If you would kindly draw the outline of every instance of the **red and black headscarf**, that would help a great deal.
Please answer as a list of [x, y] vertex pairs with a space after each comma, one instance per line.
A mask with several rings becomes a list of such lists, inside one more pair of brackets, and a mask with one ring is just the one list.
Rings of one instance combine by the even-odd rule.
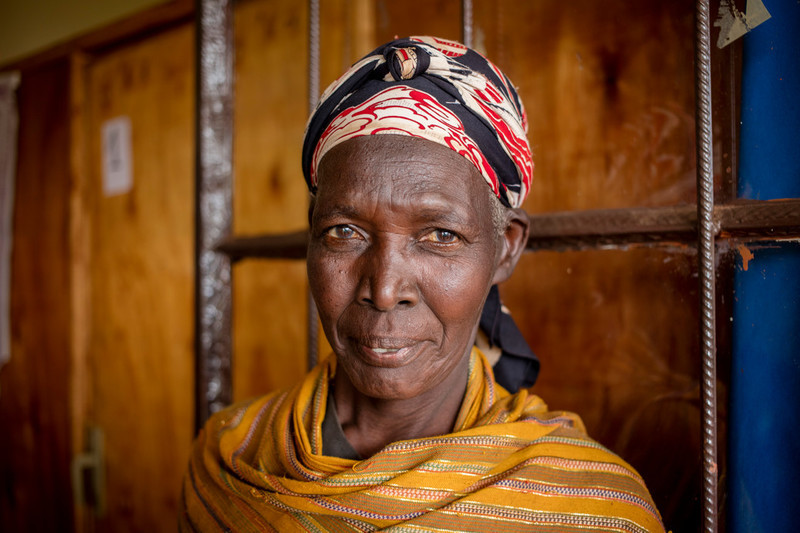
[[533, 172], [533, 162], [526, 134], [527, 122], [523, 106], [513, 85], [499, 69], [480, 54], [458, 43], [431, 37], [412, 37], [393, 41], [378, 48], [355, 64], [325, 91], [307, 125], [303, 153], [303, 170], [311, 191], [315, 189], [317, 165], [328, 150], [350, 138], [378, 134], [398, 134], [424, 138], [452, 149], [473, 163], [498, 197], [507, 207], [519, 207], [527, 196]]
[[[318, 163], [330, 149], [346, 140], [361, 136], [381, 134], [407, 135], [430, 140], [453, 150], [474, 164], [494, 193], [506, 207], [520, 207], [528, 193], [532, 179], [533, 163], [527, 136], [527, 120], [521, 100], [511, 82], [498, 68], [479, 53], [459, 43], [432, 37], [412, 37], [393, 41], [378, 48], [356, 63], [326, 89], [307, 125], [302, 156], [303, 172], [312, 194], [316, 191]], [[503, 353], [495, 367], [495, 375], [500, 384], [511, 390], [532, 385], [538, 373], [539, 363], [501, 303], [497, 289], [493, 286], [484, 308], [480, 326], [492, 345], [500, 347]]]

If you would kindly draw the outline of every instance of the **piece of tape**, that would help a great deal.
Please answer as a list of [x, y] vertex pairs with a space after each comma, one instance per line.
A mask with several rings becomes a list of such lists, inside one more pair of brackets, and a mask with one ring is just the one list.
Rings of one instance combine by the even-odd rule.
[[719, 27], [720, 31], [717, 43], [717, 48], [723, 48], [741, 37], [771, 17], [762, 0], [747, 0], [745, 14], [735, 7], [734, 0], [721, 0], [717, 18], [714, 23], [714, 26]]

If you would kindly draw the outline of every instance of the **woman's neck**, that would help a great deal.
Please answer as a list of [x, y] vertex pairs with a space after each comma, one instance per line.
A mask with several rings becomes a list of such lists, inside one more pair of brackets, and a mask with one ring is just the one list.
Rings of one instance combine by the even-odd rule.
[[336, 404], [336, 412], [347, 440], [361, 457], [369, 457], [390, 443], [403, 440], [441, 435], [451, 432], [463, 401], [468, 379], [469, 357], [465, 357], [464, 362], [457, 367], [437, 386], [421, 395], [407, 399], [384, 399], [368, 397], [360, 393], [352, 384], [344, 371], [338, 371], [334, 379], [335, 387], [333, 396]]

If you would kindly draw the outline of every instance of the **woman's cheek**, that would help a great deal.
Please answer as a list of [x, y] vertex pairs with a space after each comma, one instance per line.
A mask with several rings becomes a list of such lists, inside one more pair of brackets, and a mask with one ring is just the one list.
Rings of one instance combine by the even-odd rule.
[[488, 284], [489, 269], [478, 260], [474, 258], [463, 258], [456, 260], [448, 260], [430, 271], [429, 279], [436, 281], [430, 287], [452, 298], [460, 299], [465, 298], [470, 299], [477, 288], [478, 293], [482, 292], [482, 286]]

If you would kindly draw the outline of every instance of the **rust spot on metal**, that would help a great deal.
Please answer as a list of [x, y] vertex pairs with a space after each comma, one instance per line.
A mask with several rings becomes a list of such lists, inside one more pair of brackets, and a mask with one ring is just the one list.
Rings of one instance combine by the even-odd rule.
[[739, 244], [737, 247], [737, 251], [738, 251], [742, 258], [742, 269], [747, 272], [750, 260], [754, 259], [754, 255], [747, 245], [743, 244]]

